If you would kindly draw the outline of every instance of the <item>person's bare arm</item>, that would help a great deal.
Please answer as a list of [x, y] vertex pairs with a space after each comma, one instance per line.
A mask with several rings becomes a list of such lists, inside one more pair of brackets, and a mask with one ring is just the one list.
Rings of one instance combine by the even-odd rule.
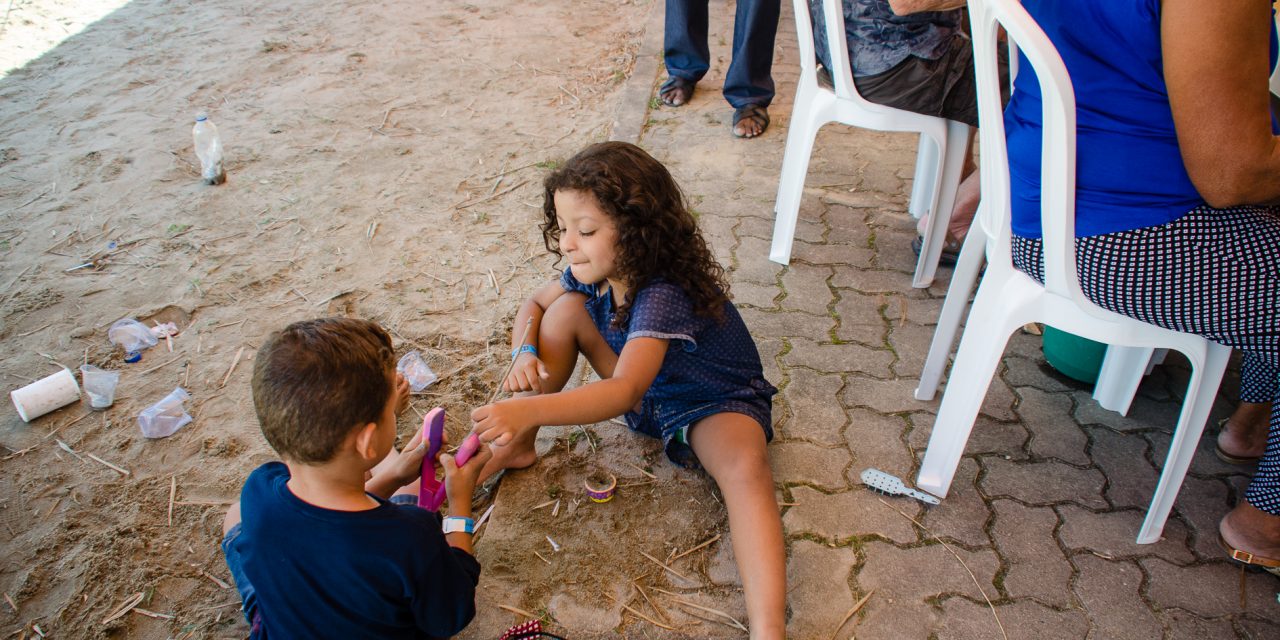
[[942, 11], [962, 8], [966, 6], [968, 0], [888, 0], [890, 7], [894, 14], [900, 16], [929, 11]]
[[1220, 208], [1239, 205], [1280, 203], [1280, 139], [1271, 132], [1270, 96], [1267, 88], [1269, 35], [1273, 26], [1270, 0], [1162, 0], [1161, 38], [1165, 78], [1182, 157], [1190, 178], [1202, 197], [1212, 206]]

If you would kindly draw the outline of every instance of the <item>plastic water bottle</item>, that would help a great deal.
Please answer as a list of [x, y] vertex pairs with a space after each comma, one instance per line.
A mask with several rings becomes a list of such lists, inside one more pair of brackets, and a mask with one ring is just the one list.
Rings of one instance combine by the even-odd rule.
[[222, 147], [216, 127], [206, 114], [202, 113], [197, 115], [193, 129], [193, 136], [195, 151], [202, 165], [202, 176], [206, 184], [215, 185], [224, 183], [226, 179], [222, 158]]

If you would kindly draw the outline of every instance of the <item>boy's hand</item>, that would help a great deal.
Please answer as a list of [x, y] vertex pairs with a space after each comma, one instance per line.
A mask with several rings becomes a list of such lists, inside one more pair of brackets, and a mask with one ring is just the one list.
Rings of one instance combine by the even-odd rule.
[[472, 498], [478, 477], [481, 471], [492, 456], [490, 448], [486, 446], [481, 446], [462, 468], [457, 467], [454, 456], [449, 454], [442, 454], [439, 459], [444, 471], [444, 479], [448, 501], [448, 511], [450, 515], [468, 517], [471, 513]]
[[519, 409], [519, 399], [511, 399], [480, 407], [472, 411], [473, 430], [483, 443], [495, 446], [505, 446], [533, 425], [528, 422], [526, 414]]
[[517, 356], [516, 362], [503, 384], [503, 390], [513, 393], [526, 391], [541, 392], [541, 382], [549, 378], [549, 374], [541, 360], [531, 353], [523, 352]]
[[398, 372], [396, 372], [395, 386], [396, 406], [395, 411], [396, 415], [402, 414], [408, 407], [410, 399], [410, 385], [406, 378]]
[[386, 474], [388, 480], [394, 483], [397, 489], [412, 482], [420, 477], [422, 469], [422, 463], [427, 450], [427, 443], [422, 440], [421, 430], [417, 430], [412, 438], [389, 465], [379, 475]]

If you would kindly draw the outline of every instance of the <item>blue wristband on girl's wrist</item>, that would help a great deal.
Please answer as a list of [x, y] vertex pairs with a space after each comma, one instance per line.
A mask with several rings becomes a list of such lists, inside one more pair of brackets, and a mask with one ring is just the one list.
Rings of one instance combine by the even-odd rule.
[[522, 353], [531, 353], [536, 358], [538, 354], [537, 348], [531, 344], [525, 344], [513, 350], [511, 354], [511, 358], [514, 359]]

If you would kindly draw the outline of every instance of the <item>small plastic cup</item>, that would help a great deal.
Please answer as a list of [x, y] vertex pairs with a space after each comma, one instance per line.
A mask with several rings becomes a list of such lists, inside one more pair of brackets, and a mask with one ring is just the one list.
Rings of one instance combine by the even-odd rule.
[[80, 367], [83, 389], [88, 396], [90, 407], [95, 410], [102, 410], [110, 407], [114, 401], [114, 395], [120, 376], [119, 372], [103, 370], [92, 365], [84, 365]]
[[80, 389], [71, 370], [65, 369], [11, 392], [11, 398], [18, 413], [24, 422], [29, 422], [52, 411], [74, 402], [80, 398]]

